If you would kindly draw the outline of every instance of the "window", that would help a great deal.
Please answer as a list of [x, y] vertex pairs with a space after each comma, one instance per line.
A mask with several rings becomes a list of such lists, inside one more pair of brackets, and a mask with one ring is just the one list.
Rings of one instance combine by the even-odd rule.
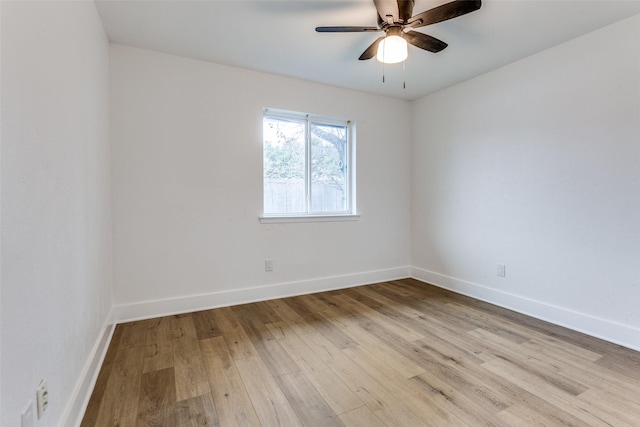
[[350, 215], [354, 213], [352, 169], [353, 159], [352, 124], [345, 120], [267, 109], [263, 115], [263, 159], [264, 217], [293, 217]]

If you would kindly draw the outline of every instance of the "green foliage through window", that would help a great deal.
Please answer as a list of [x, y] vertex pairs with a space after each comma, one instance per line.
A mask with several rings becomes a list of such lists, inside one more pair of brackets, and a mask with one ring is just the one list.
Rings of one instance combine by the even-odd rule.
[[264, 213], [268, 215], [325, 214], [350, 213], [351, 206], [350, 199], [351, 195], [349, 169], [351, 151], [350, 144], [350, 123], [346, 121], [315, 119], [303, 114], [290, 113], [282, 114], [265, 112], [263, 119]]

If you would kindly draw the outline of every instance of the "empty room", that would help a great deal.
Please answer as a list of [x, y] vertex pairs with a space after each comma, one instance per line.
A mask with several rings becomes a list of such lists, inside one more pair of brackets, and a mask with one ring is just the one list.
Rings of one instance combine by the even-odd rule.
[[189, 426], [640, 426], [640, 0], [200, 0], [129, 0], [25, 1], [1, 0], [0, 11], [0, 425], [4, 427]]

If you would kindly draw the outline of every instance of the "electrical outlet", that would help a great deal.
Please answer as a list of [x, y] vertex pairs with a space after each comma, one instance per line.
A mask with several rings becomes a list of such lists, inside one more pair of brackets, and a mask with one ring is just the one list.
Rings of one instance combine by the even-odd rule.
[[38, 419], [40, 419], [48, 406], [48, 388], [46, 379], [43, 379], [38, 386], [36, 390], [37, 402], [37, 409]]
[[273, 270], [273, 261], [271, 260], [265, 260], [265, 272], [272, 272]]
[[506, 277], [506, 266], [503, 264], [498, 264], [497, 267], [497, 276], [500, 277]]
[[33, 410], [33, 402], [31, 401], [26, 409], [21, 415], [21, 427], [33, 427], [34, 425]]

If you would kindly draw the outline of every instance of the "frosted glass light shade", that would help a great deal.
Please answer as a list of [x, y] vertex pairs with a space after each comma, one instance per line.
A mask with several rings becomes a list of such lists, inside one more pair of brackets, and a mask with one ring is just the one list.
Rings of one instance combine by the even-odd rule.
[[394, 35], [392, 36], [387, 36], [379, 43], [376, 57], [378, 61], [389, 64], [399, 63], [405, 60], [408, 55], [408, 49], [407, 42], [399, 36]]

